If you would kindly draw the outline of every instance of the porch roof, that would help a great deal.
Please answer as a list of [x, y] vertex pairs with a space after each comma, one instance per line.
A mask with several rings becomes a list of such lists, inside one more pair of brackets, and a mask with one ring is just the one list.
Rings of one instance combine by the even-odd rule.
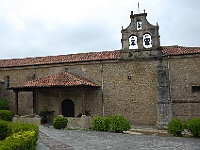
[[56, 87], [54, 88], [71, 87], [83, 86], [96, 87], [100, 87], [100, 86], [87, 79], [84, 78], [77, 75], [75, 75], [66, 71], [64, 72], [55, 74], [55, 75], [44, 77], [46, 78], [42, 78], [29, 81], [24, 84], [16, 86], [11, 87], [10, 89], [16, 90], [19, 89], [28, 89], [45, 88], [51, 88]]

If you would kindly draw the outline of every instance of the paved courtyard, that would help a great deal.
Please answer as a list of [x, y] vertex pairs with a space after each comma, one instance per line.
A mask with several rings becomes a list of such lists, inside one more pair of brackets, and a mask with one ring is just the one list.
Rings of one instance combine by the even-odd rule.
[[37, 150], [200, 150], [200, 139], [191, 138], [169, 137], [164, 137], [145, 135], [136, 135], [119, 133], [101, 132], [92, 131], [70, 130], [58, 130], [46, 127], [40, 126], [40, 137], [38, 141], [38, 145]]

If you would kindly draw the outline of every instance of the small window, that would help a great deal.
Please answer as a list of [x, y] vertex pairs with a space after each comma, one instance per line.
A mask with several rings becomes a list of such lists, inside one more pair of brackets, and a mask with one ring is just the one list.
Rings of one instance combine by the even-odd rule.
[[200, 86], [192, 86], [192, 92], [200, 92]]
[[35, 78], [35, 74], [29, 74], [27, 77], [27, 81], [34, 80]]
[[137, 30], [141, 30], [142, 28], [142, 21], [138, 21], [137, 24]]
[[5, 76], [4, 81], [6, 89], [7, 88], [11, 87], [10, 86], [10, 76]]

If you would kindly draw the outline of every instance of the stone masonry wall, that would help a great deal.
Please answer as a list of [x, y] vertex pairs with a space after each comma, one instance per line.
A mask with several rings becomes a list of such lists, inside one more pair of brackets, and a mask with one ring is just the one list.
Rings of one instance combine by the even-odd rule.
[[200, 117], [200, 92], [193, 92], [192, 90], [192, 86], [195, 85], [200, 86], [200, 59], [199, 55], [190, 55], [186, 56], [176, 56], [168, 58], [166, 57], [164, 62], [168, 67], [170, 80], [171, 92], [172, 104], [173, 118], [177, 117], [183, 119], [181, 120], [186, 120], [192, 118]]
[[[1, 68], [0, 80], [1, 79], [8, 75], [10, 76], [10, 87], [17, 85], [22, 84], [27, 81], [27, 76], [31, 76], [35, 71], [36, 75], [36, 78], [41, 78], [58, 73], [66, 69], [68, 71], [74, 74], [79, 75], [92, 81], [97, 84], [101, 86], [102, 84], [102, 80], [103, 78], [104, 100], [104, 110], [105, 116], [114, 115], [122, 115], [129, 119], [131, 123], [140, 125], [150, 125], [155, 126], [157, 119], [157, 72], [156, 70], [157, 62], [154, 60], [143, 61], [139, 60], [133, 60], [129, 61], [123, 60], [115, 60], [111, 61], [76, 63], [71, 63], [59, 65], [52, 65], [38, 66], [34, 69], [32, 66], [28, 67], [8, 68]], [[80, 91], [76, 90], [72, 92], [68, 91], [62, 91], [61, 101], [59, 98], [59, 94], [55, 90], [49, 92], [39, 91], [38, 98], [38, 111], [41, 111], [43, 109], [44, 103], [50, 103], [50, 110], [55, 110], [55, 116], [60, 114], [59, 110], [58, 110], [63, 99], [68, 99], [68, 98], [75, 102], [76, 108], [75, 116], [80, 112], [81, 102], [81, 96]], [[101, 88], [97, 89], [90, 89], [90, 88], [85, 91], [86, 108], [93, 116], [98, 115], [102, 115], [102, 93]], [[20, 92], [19, 97], [19, 115], [24, 115], [32, 113], [32, 100], [29, 92], [28, 96], [26, 92]], [[8, 90], [9, 94], [4, 94], [4, 97], [7, 97], [10, 101], [13, 111], [14, 109], [15, 100], [14, 93]]]
[[105, 75], [104, 81], [105, 115], [115, 114], [119, 114], [124, 116], [130, 120], [133, 124], [138, 125], [156, 125], [157, 115], [157, 74], [156, 69], [157, 61], [141, 61], [120, 61], [117, 63], [109, 64], [105, 64], [103, 68], [104, 68], [104, 77]]

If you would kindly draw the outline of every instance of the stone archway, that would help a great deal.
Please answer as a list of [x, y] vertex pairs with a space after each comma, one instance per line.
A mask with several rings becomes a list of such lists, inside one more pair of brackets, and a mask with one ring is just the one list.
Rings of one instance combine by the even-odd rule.
[[63, 100], [61, 104], [62, 108], [62, 115], [66, 117], [74, 117], [75, 116], [74, 107], [74, 102], [73, 101], [69, 99], [64, 99], [66, 100]]

